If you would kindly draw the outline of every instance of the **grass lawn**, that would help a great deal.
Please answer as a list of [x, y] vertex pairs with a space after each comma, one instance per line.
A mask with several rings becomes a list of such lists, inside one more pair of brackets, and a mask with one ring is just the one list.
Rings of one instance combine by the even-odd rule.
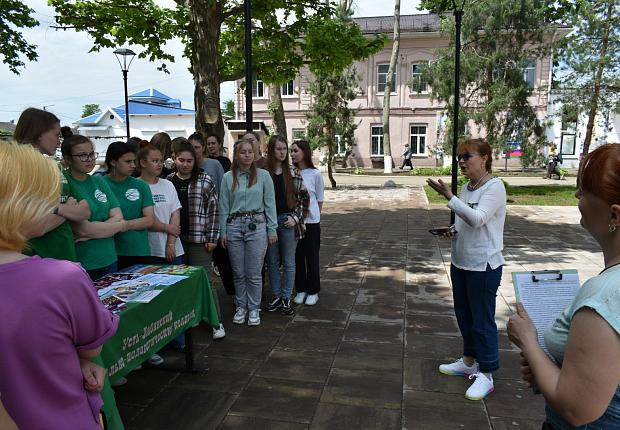
[[[575, 197], [575, 188], [571, 186], [539, 185], [534, 185], [530, 186], [509, 186], [507, 189], [507, 205], [530, 205], [553, 206], [576, 206], [578, 201]], [[424, 187], [427, 196], [430, 203], [446, 203], [445, 198], [427, 186]]]

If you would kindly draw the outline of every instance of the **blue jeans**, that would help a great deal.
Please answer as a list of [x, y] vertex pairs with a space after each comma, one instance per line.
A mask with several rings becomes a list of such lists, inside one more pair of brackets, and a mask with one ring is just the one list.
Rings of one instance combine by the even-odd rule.
[[503, 265], [493, 270], [487, 265], [486, 271], [474, 271], [464, 270], [451, 265], [451, 274], [455, 314], [463, 339], [464, 346], [463, 351], [464, 356], [473, 357], [478, 361], [481, 372], [493, 372], [499, 368], [498, 334], [495, 318], [496, 294], [501, 281]]
[[[232, 268], [238, 307], [246, 309], [250, 311], [260, 309], [260, 305], [262, 293], [262, 279], [261, 272], [267, 247], [267, 228], [264, 214], [236, 218], [227, 223], [227, 247]], [[252, 224], [256, 226], [254, 230], [250, 229]]]
[[[277, 232], [278, 242], [268, 246], [267, 255], [267, 265], [270, 283], [274, 297], [280, 297], [289, 299], [292, 293], [295, 280], [295, 254], [298, 240], [295, 235], [295, 228], [288, 228], [283, 225], [288, 217], [288, 214], [279, 214], [277, 219], [278, 225]], [[282, 286], [280, 275], [280, 266], [282, 266], [284, 277], [284, 282]]]
[[578, 427], [573, 426], [569, 424], [547, 404], [545, 408], [546, 412], [546, 424], [551, 426], [552, 430], [601, 430], [616, 429], [620, 428], [620, 387], [618, 387], [611, 401], [604, 414], [595, 421]]

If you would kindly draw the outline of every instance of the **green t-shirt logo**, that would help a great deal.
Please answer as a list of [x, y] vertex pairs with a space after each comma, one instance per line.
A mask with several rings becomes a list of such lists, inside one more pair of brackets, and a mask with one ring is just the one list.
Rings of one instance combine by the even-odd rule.
[[101, 191], [102, 190], [96, 189], [94, 193], [94, 197], [99, 201], [103, 203], [107, 203], [108, 200], [106, 194]]
[[126, 190], [125, 195], [126, 199], [130, 201], [135, 201], [139, 200], [140, 196], [140, 194], [138, 190], [134, 188], [131, 188]]

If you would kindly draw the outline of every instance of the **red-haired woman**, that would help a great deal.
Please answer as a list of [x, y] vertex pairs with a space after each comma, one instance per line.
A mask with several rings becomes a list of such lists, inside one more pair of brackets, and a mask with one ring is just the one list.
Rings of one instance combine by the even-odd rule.
[[[278, 242], [269, 246], [267, 252], [267, 266], [274, 299], [267, 305], [266, 310], [272, 312], [280, 309], [286, 315], [292, 314], [291, 297], [295, 280], [295, 256], [298, 240], [303, 238], [305, 231], [304, 218], [307, 214], [309, 205], [309, 195], [303, 183], [303, 179], [298, 169], [289, 164], [288, 144], [282, 136], [274, 135], [268, 141], [268, 169], [274, 184], [278, 229], [277, 227]], [[281, 283], [280, 274], [280, 266], [284, 274], [284, 279]]]
[[447, 235], [452, 238], [451, 265], [450, 273], [453, 287], [454, 309], [463, 339], [463, 356], [454, 362], [440, 365], [438, 370], [443, 374], [469, 377], [475, 380], [464, 395], [471, 400], [481, 400], [494, 390], [492, 373], [499, 368], [498, 334], [495, 319], [496, 292], [500, 284], [504, 259], [502, 255], [503, 243], [503, 233], [506, 211], [506, 195], [504, 186], [501, 180], [491, 175], [492, 152], [488, 143], [481, 139], [470, 139], [459, 144], [457, 151], [461, 171], [470, 181], [462, 187], [459, 197], [452, 194], [449, 186], [441, 181], [427, 180], [428, 184], [448, 200], [448, 207], [456, 213], [455, 232]]
[[545, 331], [544, 340], [552, 359], [547, 356], [538, 343], [536, 330], [523, 306], [517, 303], [517, 313], [511, 317], [508, 323], [508, 333], [511, 340], [522, 349], [521, 370], [524, 379], [529, 383], [536, 382], [546, 401], [546, 420], [543, 429], [620, 429], [620, 298], [620, 145], [610, 144], [597, 148], [583, 160], [580, 176], [580, 187], [576, 194], [581, 215], [581, 224], [592, 236], [600, 246], [603, 253], [605, 267], [599, 275], [586, 281], [579, 290], [571, 305], [566, 308]]

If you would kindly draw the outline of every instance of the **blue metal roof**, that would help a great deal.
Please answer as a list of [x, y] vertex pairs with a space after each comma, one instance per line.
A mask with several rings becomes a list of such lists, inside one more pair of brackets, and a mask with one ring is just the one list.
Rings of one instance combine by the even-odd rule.
[[145, 90], [135, 93], [129, 95], [129, 98], [138, 97], [154, 97], [166, 100], [172, 99], [168, 96], [157, 90], [153, 88], [150, 88]]
[[[159, 105], [151, 103], [129, 100], [129, 115], [194, 115], [196, 111], [192, 110], [169, 106]], [[76, 124], [96, 124], [102, 113], [99, 112], [84, 118], [83, 118], [76, 122]], [[110, 109], [124, 122], [125, 120], [125, 104]]]

